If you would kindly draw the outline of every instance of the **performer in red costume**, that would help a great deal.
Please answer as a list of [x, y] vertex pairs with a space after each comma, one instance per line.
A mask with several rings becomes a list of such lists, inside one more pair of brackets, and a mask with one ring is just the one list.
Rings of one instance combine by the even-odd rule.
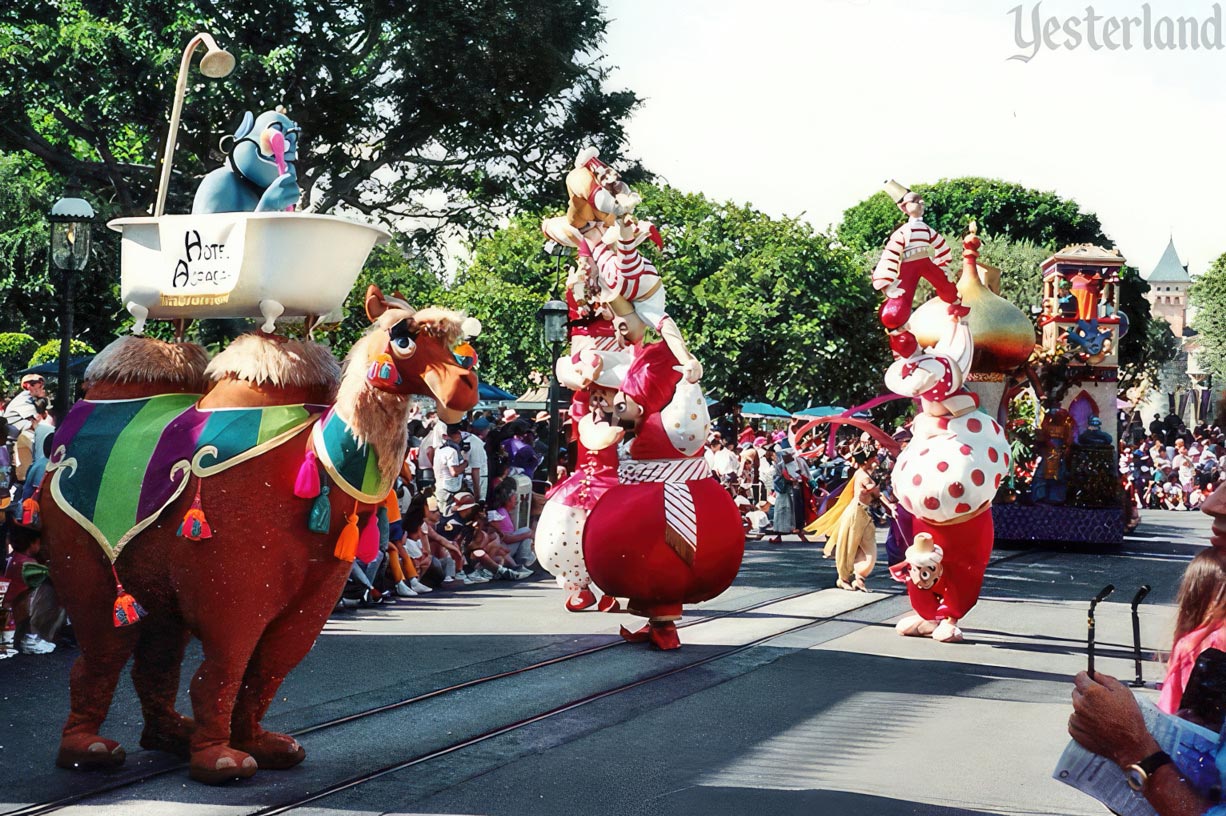
[[584, 558], [593, 581], [607, 594], [629, 598], [629, 612], [648, 618], [648, 624], [634, 634], [622, 627], [622, 636], [632, 642], [649, 641], [662, 650], [680, 647], [675, 623], [681, 616], [683, 604], [700, 602], [715, 597], [729, 587], [739, 570], [745, 540], [738, 510], [727, 492], [713, 478], [701, 453], [710, 421], [701, 389], [681, 376], [679, 362], [667, 345], [660, 342], [640, 347], [613, 400], [613, 416], [624, 426], [633, 426], [634, 437], [619, 467], [619, 484], [606, 492], [590, 513], [584, 532]]
[[886, 299], [879, 311], [880, 320], [889, 333], [891, 349], [897, 357], [910, 357], [917, 353], [918, 345], [908, 326], [916, 287], [921, 278], [932, 284], [938, 296], [949, 305], [949, 313], [954, 316], [965, 316], [970, 311], [963, 306], [955, 284], [948, 279], [946, 268], [952, 256], [951, 250], [942, 236], [922, 221], [925, 207], [922, 197], [894, 181], [888, 181], [885, 187], [898, 206], [908, 217], [908, 221], [893, 232], [871, 277], [874, 288], [885, 292]]

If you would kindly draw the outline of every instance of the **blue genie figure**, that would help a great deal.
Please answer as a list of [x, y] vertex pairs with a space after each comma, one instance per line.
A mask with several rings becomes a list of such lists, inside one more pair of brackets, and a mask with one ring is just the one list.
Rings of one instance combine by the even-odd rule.
[[197, 190], [192, 207], [192, 213], [208, 213], [252, 211], [259, 212], [284, 211], [296, 205], [301, 195], [295, 168], [300, 130], [299, 126], [280, 109], [262, 113], [257, 119], [247, 111], [235, 133], [225, 164], [206, 175]]

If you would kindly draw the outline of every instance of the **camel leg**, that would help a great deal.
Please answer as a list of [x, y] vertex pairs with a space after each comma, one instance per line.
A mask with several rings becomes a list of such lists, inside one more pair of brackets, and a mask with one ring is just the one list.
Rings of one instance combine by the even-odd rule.
[[113, 623], [114, 581], [109, 564], [97, 544], [74, 527], [74, 523], [64, 517], [54, 502], [46, 502], [44, 513], [44, 542], [48, 550], [53, 583], [72, 620], [80, 651], [70, 673], [70, 713], [63, 729], [56, 765], [66, 768], [104, 768], [124, 763], [125, 753], [119, 743], [99, 735], [124, 665], [131, 654], [141, 625], [116, 628]]
[[222, 615], [208, 617], [198, 633], [203, 646], [204, 660], [192, 680], [190, 691], [196, 726], [191, 739], [189, 773], [192, 779], [209, 784], [220, 784], [252, 776], [258, 768], [255, 758], [230, 746], [232, 712], [248, 663], [261, 635], [260, 615], [253, 612], [245, 626]]
[[116, 628], [112, 623], [111, 609], [91, 610], [94, 614], [72, 616], [74, 629], [81, 651], [70, 672], [70, 695], [71, 711], [62, 733], [56, 764], [63, 768], [91, 769], [117, 766], [124, 762], [126, 753], [119, 743], [99, 735], [122, 670], [134, 647], [136, 636], [131, 627]]
[[278, 617], [267, 626], [245, 674], [242, 687], [235, 705], [232, 724], [232, 746], [255, 756], [261, 769], [286, 769], [298, 764], [305, 758], [306, 752], [294, 738], [284, 734], [264, 730], [260, 723], [286, 676], [309, 652], [335, 605], [335, 593], [320, 592], [319, 587], [335, 582], [332, 578], [337, 570], [329, 564], [327, 570], [318, 572], [305, 582], [303, 591]]
[[193, 721], [177, 712], [176, 705], [182, 659], [189, 637], [181, 621], [166, 615], [152, 620], [148, 619], [141, 621], [139, 637], [135, 651], [132, 678], [142, 706], [144, 725], [140, 743], [144, 749], [163, 751], [187, 758], [190, 753], [190, 740], [194, 725]]

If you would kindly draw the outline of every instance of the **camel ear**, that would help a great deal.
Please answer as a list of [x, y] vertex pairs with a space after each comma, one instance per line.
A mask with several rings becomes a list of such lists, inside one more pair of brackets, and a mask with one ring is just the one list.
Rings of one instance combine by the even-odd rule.
[[365, 309], [369, 322], [374, 323], [388, 308], [381, 290], [378, 286], [371, 284], [367, 290], [365, 298]]

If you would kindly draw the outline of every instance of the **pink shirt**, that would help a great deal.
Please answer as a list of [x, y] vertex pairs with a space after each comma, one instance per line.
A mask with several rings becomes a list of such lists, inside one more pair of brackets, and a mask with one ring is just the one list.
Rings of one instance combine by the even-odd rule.
[[1158, 707], [1166, 713], [1174, 714], [1178, 708], [1191, 673], [1200, 654], [1208, 648], [1215, 648], [1226, 651], [1226, 623], [1215, 628], [1203, 627], [1194, 630], [1185, 635], [1175, 644], [1164, 680]]
[[516, 529], [508, 511], [504, 510], [492, 510], [487, 513], [487, 518], [500, 533], [507, 534], [514, 534]]

